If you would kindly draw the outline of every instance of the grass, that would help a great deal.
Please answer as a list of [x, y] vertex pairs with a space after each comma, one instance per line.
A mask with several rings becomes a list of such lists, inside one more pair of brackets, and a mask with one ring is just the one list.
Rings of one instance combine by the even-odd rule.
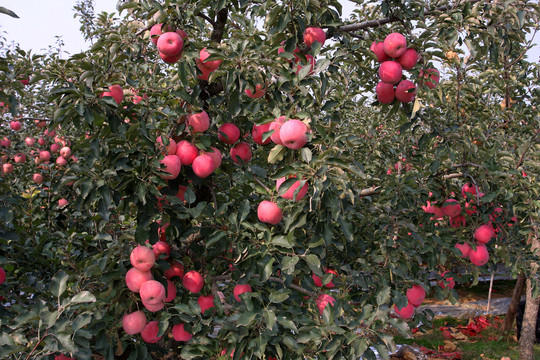
[[[471, 359], [498, 360], [505, 356], [513, 360], [519, 359], [519, 343], [512, 339], [506, 341], [500, 337], [500, 330], [493, 327], [488, 327], [481, 332], [481, 336], [471, 337], [467, 340], [461, 341], [451, 340], [457, 347], [457, 351], [461, 352], [463, 360]], [[424, 347], [437, 351], [439, 346], [443, 346], [445, 338], [439, 328], [442, 326], [453, 326], [466, 325], [468, 320], [461, 320], [449, 317], [434, 319], [433, 324], [433, 328], [424, 333], [419, 332], [415, 334], [413, 339], [407, 339], [399, 335], [395, 336], [394, 340], [396, 344], [406, 344], [415, 347]], [[534, 359], [540, 359], [540, 345], [535, 345], [534, 354]]]

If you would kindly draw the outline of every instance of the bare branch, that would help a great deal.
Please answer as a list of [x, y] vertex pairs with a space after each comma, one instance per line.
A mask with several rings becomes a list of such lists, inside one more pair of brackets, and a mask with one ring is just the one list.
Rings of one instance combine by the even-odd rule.
[[364, 196], [368, 196], [380, 193], [381, 186], [372, 186], [372, 187], [360, 190], [360, 191], [359, 195], [363, 197]]
[[200, 12], [195, 15], [205, 20], [210, 23], [214, 28], [216, 24], [216, 22], [215, 21], [206, 15], [201, 12]]

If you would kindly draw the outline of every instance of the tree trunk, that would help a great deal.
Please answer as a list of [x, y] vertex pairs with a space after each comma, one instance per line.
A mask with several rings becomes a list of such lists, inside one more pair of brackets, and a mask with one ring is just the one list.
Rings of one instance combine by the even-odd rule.
[[526, 303], [521, 332], [520, 343], [520, 360], [534, 360], [534, 346], [536, 339], [536, 324], [540, 302], [540, 297], [534, 298], [532, 296], [532, 284], [530, 279], [527, 279], [526, 284]]
[[508, 337], [510, 333], [512, 333], [514, 323], [519, 304], [524, 291], [525, 283], [525, 277], [522, 272], [518, 277], [513, 293], [512, 297], [505, 319], [503, 327], [503, 333], [505, 337]]

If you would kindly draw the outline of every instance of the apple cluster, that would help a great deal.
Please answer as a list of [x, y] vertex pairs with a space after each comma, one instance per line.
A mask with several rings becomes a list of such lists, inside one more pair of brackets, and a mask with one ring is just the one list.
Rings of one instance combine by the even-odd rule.
[[[323, 29], [316, 27], [309, 27], [304, 30], [303, 36], [303, 40], [305, 45], [309, 48], [316, 42], [318, 42], [322, 48], [326, 40], [326, 34]], [[312, 75], [316, 61], [313, 55], [309, 54], [305, 54], [302, 58], [302, 56], [297, 55], [300, 54], [300, 50], [297, 46], [293, 52], [294, 58], [294, 67], [296, 75], [301, 71], [303, 67], [309, 64], [310, 68], [308, 75]], [[278, 49], [278, 55], [285, 52], [285, 49], [281, 45]], [[282, 41], [282, 45], [285, 44]], [[292, 63], [289, 59], [288, 61]]]

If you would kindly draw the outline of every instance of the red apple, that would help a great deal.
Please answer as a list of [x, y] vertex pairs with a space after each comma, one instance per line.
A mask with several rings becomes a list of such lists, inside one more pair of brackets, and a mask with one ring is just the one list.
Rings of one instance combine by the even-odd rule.
[[167, 155], [163, 158], [165, 159], [160, 160], [160, 164], [164, 164], [166, 169], [162, 169], [166, 172], [170, 174], [166, 175], [164, 174], [160, 175], [161, 178], [167, 180], [171, 180], [175, 179], [179, 175], [181, 168], [181, 162], [178, 156], [174, 155]]
[[[177, 145], [175, 141], [171, 138], [169, 138], [169, 142], [167, 146], [165, 147], [164, 152], [167, 155], [176, 155], [177, 149]], [[156, 138], [156, 142], [158, 145], [158, 149], [163, 149], [164, 147], [161, 136], [160, 136]]]
[[125, 280], [126, 284], [130, 291], [135, 292], [139, 292], [140, 288], [144, 282], [155, 279], [150, 271], [141, 271], [136, 268], [132, 268], [127, 271], [125, 276]]
[[188, 341], [192, 338], [192, 334], [184, 330], [184, 324], [180, 323], [182, 324], [177, 324], [173, 326], [172, 330], [173, 338], [177, 341], [187, 342]]
[[407, 42], [405, 38], [402, 34], [398, 33], [390, 33], [385, 39], [383, 43], [383, 48], [385, 53], [389, 56], [393, 58], [399, 58], [407, 49]]
[[50, 152], [45, 150], [41, 150], [39, 153], [39, 158], [40, 160], [45, 162], [50, 160], [51, 156]]
[[214, 172], [215, 166], [213, 157], [206, 153], [200, 155], [195, 158], [192, 165], [193, 171], [199, 178], [205, 178]]
[[1, 140], [0, 141], [0, 146], [7, 147], [5, 148], [9, 148], [11, 144], [11, 140], [9, 138], [5, 137]]
[[130, 261], [132, 265], [136, 268], [141, 271], [148, 271], [154, 266], [155, 262], [155, 256], [153, 250], [145, 246], [139, 245], [133, 249], [130, 255]]
[[303, 34], [303, 39], [306, 46], [311, 47], [314, 42], [316, 41], [320, 43], [321, 47], [323, 46], [326, 40], [326, 35], [323, 29], [315, 27], [309, 27], [307, 28], [306, 28]]
[[308, 64], [310, 65], [310, 70], [308, 74], [311, 75], [313, 74], [313, 70], [315, 65], [315, 58], [311, 55], [307, 54], [306, 56], [305, 54], [306, 59], [305, 61], [299, 57], [297, 56], [296, 55], [295, 62], [297, 65], [295, 73], [298, 74], [302, 69], [302, 68]]
[[460, 256], [463, 258], [469, 257], [468, 256], [471, 249], [470, 245], [468, 243], [464, 243], [462, 244], [457, 244], [456, 243], [455, 248], [459, 249], [462, 255]]
[[38, 141], [38, 143], [40, 146], [44, 146], [46, 142], [45, 141], [43, 137], [41, 137]]
[[124, 330], [127, 334], [132, 335], [139, 333], [145, 329], [147, 322], [146, 316], [145, 316], [144, 312], [139, 310], [129, 314], [125, 314], [122, 319], [122, 326]]
[[157, 44], [158, 51], [164, 55], [170, 57], [175, 57], [179, 55], [182, 51], [183, 45], [183, 41], [181, 36], [175, 32], [166, 32], [159, 37], [156, 46]]
[[279, 133], [280, 139], [283, 145], [291, 149], [299, 149], [303, 147], [307, 142], [307, 136], [308, 128], [301, 120], [292, 119], [285, 122], [281, 127]]
[[382, 63], [386, 61], [390, 60], [390, 57], [385, 53], [383, 48], [384, 48], [383, 42], [378, 42], [374, 41], [370, 47], [370, 49], [376, 56], [379, 63]]
[[412, 81], [408, 80], [403, 80], [401, 81], [400, 81], [396, 88], [395, 93], [396, 98], [401, 102], [406, 103], [412, 102], [415, 98], [416, 94], [416, 86]]
[[176, 154], [180, 160], [182, 165], [192, 165], [194, 160], [199, 154], [199, 150], [197, 147], [186, 140], [181, 140], [177, 145], [176, 150]]
[[212, 157], [214, 167], [214, 171], [215, 170], [220, 167], [222, 160], [222, 154], [220, 150], [214, 147], [212, 147], [211, 150], [205, 153], [211, 157]]
[[254, 142], [260, 145], [265, 145], [271, 142], [271, 137], [269, 137], [265, 140], [263, 142], [263, 134], [271, 130], [270, 127], [271, 123], [266, 123], [268, 124], [259, 125], [253, 124], [252, 133], [252, 135]]
[[25, 144], [28, 146], [32, 146], [34, 143], [35, 145], [36, 139], [32, 137], [26, 137], [25, 140]]
[[6, 279], [6, 275], [5, 271], [1, 266], [0, 269], [0, 285], [4, 283]]
[[410, 303], [414, 306], [417, 307], [421, 305], [425, 298], [426, 294], [426, 293], [423, 287], [415, 284], [413, 287], [408, 289], [406, 293], [407, 298], [409, 302]]
[[171, 249], [170, 245], [165, 242], [161, 241], [157, 241], [152, 247], [156, 259], [159, 259], [160, 255], [162, 254], [166, 255], [162, 258], [164, 259], [168, 259], [170, 255]]
[[58, 144], [54, 143], [50, 146], [50, 149], [51, 153], [56, 153], [60, 151], [60, 146]]
[[443, 289], [447, 288], [449, 289], [453, 289], [455, 286], [455, 282], [453, 279], [453, 277], [446, 277], [446, 274], [450, 271], [444, 271], [444, 272], [440, 274], [442, 280], [438, 282], [438, 285]]
[[163, 33], [162, 30], [162, 25], [164, 24], [154, 24], [150, 30], [150, 34], [152, 43], [154, 43], [154, 45], [157, 45], [157, 42], [159, 38]]
[[414, 305], [409, 302], [407, 306], [400, 309], [399, 310], [396, 304], [394, 307], [394, 311], [395, 311], [397, 315], [403, 319], [408, 319], [412, 317], [414, 313], [415, 308]]
[[10, 128], [15, 131], [19, 131], [20, 130], [22, 126], [21, 122], [17, 121], [11, 121], [10, 124]]
[[282, 210], [281, 210], [276, 203], [266, 200], [261, 202], [258, 206], [257, 213], [258, 217], [261, 222], [276, 225], [282, 220], [283, 216]]
[[[424, 70], [420, 70], [419, 76], [419, 80], [420, 84], [425, 84], [428, 88], [433, 89], [436, 87], [439, 82], [440, 77], [439, 72], [438, 70], [432, 68]], [[425, 81], [428, 80], [430, 81]]]
[[177, 194], [175, 196], [182, 201], [185, 202], [185, 193], [187, 189], [187, 187], [182, 185], [179, 185], [179, 188]]
[[9, 174], [13, 172], [14, 170], [14, 168], [12, 164], [8, 163], [4, 163], [2, 166], [3, 171], [5, 174]]
[[184, 269], [183, 264], [177, 261], [172, 261], [169, 269], [165, 270], [164, 274], [167, 279], [170, 279], [174, 277], [178, 277], [183, 278], [184, 276]]
[[334, 299], [331, 295], [325, 294], [320, 294], [317, 299], [316, 301], [316, 305], [319, 311], [320, 315], [322, 315], [326, 306], [329, 304], [334, 307], [335, 297]]
[[377, 99], [380, 103], [384, 104], [388, 104], [392, 103], [395, 98], [395, 93], [394, 86], [391, 84], [381, 81], [377, 84], [376, 89]]
[[19, 153], [14, 156], [14, 162], [17, 163], [24, 163], [26, 160], [26, 155], [22, 153]]
[[200, 57], [198, 60], [201, 66], [211, 71], [215, 71], [221, 65], [222, 61], [223, 60], [205, 61], [210, 57], [210, 53], [205, 49], [207, 48], [203, 48], [200, 52]]
[[398, 62], [394, 61], [384, 61], [380, 66], [378, 72], [381, 81], [391, 84], [396, 84], [401, 80], [402, 76], [402, 67]]
[[256, 83], [255, 92], [254, 92], [250, 89], [245, 89], [245, 93], [248, 97], [253, 98], [260, 98], [264, 96], [266, 89], [261, 86], [263, 85], [257, 84]]
[[187, 123], [192, 129], [193, 133], [201, 132], [205, 132], [209, 128], [210, 124], [210, 120], [208, 114], [204, 111], [202, 111], [202, 112], [189, 115], [187, 119]]
[[209, 79], [209, 77], [212, 72], [212, 70], [210, 70], [201, 65], [200, 66], [198, 65], [199, 70], [201, 71], [201, 75], [197, 75], [197, 78], [204, 81], [208, 81]]
[[471, 183], [467, 183], [463, 185], [461, 191], [462, 196], [465, 198], [469, 197], [470, 196], [466, 194], [469, 193], [474, 196], [471, 197], [474, 198], [478, 191], [478, 186], [476, 186]]
[[417, 64], [419, 56], [416, 50], [409, 48], [400, 56], [397, 60], [400, 64], [404, 70], [410, 70]]
[[60, 149], [60, 156], [67, 160], [68, 159], [71, 157], [71, 149], [69, 147], [65, 146]]
[[162, 338], [157, 336], [159, 332], [159, 322], [157, 321], [151, 321], [146, 324], [146, 325], [141, 334], [142, 339], [147, 343], [156, 343]]
[[119, 106], [123, 99], [123, 90], [121, 86], [119, 85], [113, 85], [108, 87], [110, 91], [101, 93], [101, 97], [103, 97], [108, 96], [113, 97], [117, 104], [118, 104]]
[[458, 215], [458, 216], [450, 218], [450, 223], [451, 227], [456, 228], [466, 226], [466, 218], [462, 215]]
[[444, 203], [442, 209], [443, 214], [450, 217], [456, 217], [461, 214], [461, 207], [458, 201], [454, 199], [447, 199]]
[[172, 281], [167, 279], [167, 289], [166, 293], [167, 295], [164, 301], [166, 302], [170, 302], [174, 300], [175, 299], [177, 294], [177, 290], [176, 286]]
[[40, 184], [43, 182], [43, 176], [40, 174], [35, 173], [32, 175], [32, 179], [35, 183]]
[[56, 164], [60, 167], [66, 166], [67, 164], [67, 160], [61, 156], [57, 158], [55, 162], [56, 162]]
[[68, 200], [67, 200], [63, 198], [58, 200], [58, 205], [61, 209], [62, 208], [68, 205], [69, 204]]
[[192, 270], [185, 274], [183, 280], [183, 286], [189, 291], [193, 293], [197, 293], [200, 292], [204, 285], [204, 279], [202, 275], [198, 272]]
[[166, 63], [171, 64], [172, 64], [176, 63], [181, 57], [182, 56], [181, 53], [179, 55], [175, 56], [168, 56], [160, 52], [159, 53], [160, 58]]
[[233, 144], [237, 142], [240, 137], [240, 130], [235, 124], [231, 123], [226, 123], [221, 125], [218, 129], [218, 138], [221, 142], [232, 145]]
[[201, 309], [201, 313], [204, 314], [206, 310], [210, 309], [215, 307], [214, 302], [214, 297], [213, 295], [209, 295], [205, 296], [201, 295], [198, 299], [197, 302]]
[[269, 130], [274, 130], [274, 131], [271, 135], [271, 139], [274, 143], [279, 145], [283, 145], [283, 144], [280, 138], [280, 130], [286, 119], [285, 116], [281, 116], [274, 121], [270, 123]]
[[489, 242], [494, 235], [494, 232], [491, 226], [483, 224], [475, 230], [474, 237], [479, 243], [485, 244]]
[[157, 305], [163, 303], [166, 297], [166, 291], [164, 286], [159, 282], [155, 280], [148, 280], [141, 285], [139, 292], [143, 303], [151, 305]]
[[[322, 278], [314, 274], [312, 274], [312, 278], [314, 282], [314, 284], [318, 287], [323, 287]], [[330, 273], [337, 277], [338, 275], [336, 271], [329, 269], [328, 269], [324, 272], [326, 273]], [[324, 286], [327, 288], [334, 288], [335, 286], [335, 284], [331, 281]]]
[[242, 299], [240, 297], [241, 294], [248, 292], [252, 292], [252, 289], [250, 285], [248, 284], [239, 284], [235, 286], [233, 291], [235, 300], [241, 303]]
[[238, 157], [243, 162], [248, 162], [250, 161], [252, 157], [251, 148], [249, 144], [245, 142], [240, 142], [230, 149], [230, 154], [233, 161], [233, 162], [238, 163], [239, 161]]
[[476, 250], [475, 250], [471, 248], [468, 255], [470, 260], [474, 265], [478, 266], [482, 266], [486, 264], [488, 262], [489, 258], [489, 253], [486, 246], [484, 244], [480, 243], [476, 245]]
[[156, 304], [151, 304], [145, 303], [143, 300], [143, 306], [148, 310], [152, 312], [156, 312], [159, 311], [163, 309], [165, 305], [164, 301]]
[[[300, 181], [295, 181], [289, 188], [286, 192], [282, 195], [281, 196], [286, 199], [293, 199], [295, 193], [297, 188], [300, 186]], [[308, 190], [308, 186], [307, 181], [302, 188], [300, 190], [297, 195], [296, 200], [297, 201], [301, 200], [306, 195]], [[279, 189], [281, 185], [282, 184], [286, 181], [286, 177], [282, 177], [276, 181], [276, 189], [279, 193]]]

